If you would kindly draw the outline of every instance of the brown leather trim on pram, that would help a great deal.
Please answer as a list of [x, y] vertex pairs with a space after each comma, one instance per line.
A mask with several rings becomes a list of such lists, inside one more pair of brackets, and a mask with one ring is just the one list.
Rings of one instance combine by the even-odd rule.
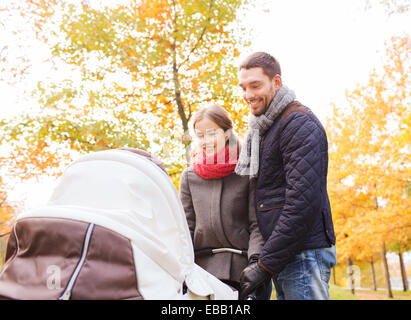
[[[38, 217], [19, 220], [15, 226], [16, 239], [14, 232], [11, 233], [7, 253], [8, 258], [0, 275], [0, 297], [4, 299], [59, 299], [80, 259], [86, 232], [89, 223], [67, 219]], [[128, 239], [115, 232], [99, 226], [95, 226], [90, 242], [86, 258], [72, 290], [71, 299], [142, 299], [138, 287], [131, 244]]]
[[103, 227], [96, 225], [93, 232], [85, 264], [83, 266], [72, 294], [71, 299], [143, 299], [142, 295], [139, 293], [132, 249], [130, 241], [117, 233]]

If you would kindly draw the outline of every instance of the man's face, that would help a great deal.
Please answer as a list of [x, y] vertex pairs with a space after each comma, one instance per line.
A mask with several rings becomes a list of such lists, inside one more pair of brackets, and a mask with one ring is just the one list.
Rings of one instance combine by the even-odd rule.
[[263, 114], [268, 108], [270, 103], [281, 86], [281, 78], [278, 74], [272, 79], [265, 75], [261, 67], [246, 69], [242, 68], [239, 73], [239, 84], [243, 91], [243, 96], [250, 108], [251, 113], [256, 116]]

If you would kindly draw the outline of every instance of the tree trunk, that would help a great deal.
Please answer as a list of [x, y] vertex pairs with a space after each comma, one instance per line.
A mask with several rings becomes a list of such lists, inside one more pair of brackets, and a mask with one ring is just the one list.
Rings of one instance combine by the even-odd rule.
[[[186, 159], [188, 165], [191, 159], [191, 141], [190, 137], [188, 124], [189, 118], [185, 115], [184, 107], [181, 96], [181, 92], [177, 69], [176, 65], [175, 56], [174, 55], [173, 68], [173, 72], [175, 91], [175, 98], [177, 105], [178, 109], [178, 113], [182, 123], [184, 134], [182, 140], [182, 142], [184, 145], [186, 153]], [[173, 48], [175, 46], [173, 43]]]
[[386, 249], [385, 242], [383, 242], [382, 249], [382, 255], [384, 267], [386, 283], [387, 285], [387, 294], [388, 298], [393, 298], [392, 290], [391, 287], [389, 269], [388, 262], [386, 256]]
[[333, 284], [336, 285], [337, 284], [336, 281], [336, 274], [335, 267], [332, 268], [333, 276]]
[[403, 258], [402, 252], [400, 250], [398, 254], [399, 257], [401, 273], [403, 285], [403, 290], [406, 291], [408, 290], [408, 280], [404, 263]]
[[372, 277], [373, 283], [373, 287], [374, 291], [377, 291], [377, 287], [378, 287], [376, 279], [377, 277], [376, 278], [376, 273], [374, 265], [374, 261], [372, 259], [370, 263], [371, 265]]
[[351, 258], [348, 258], [347, 263], [348, 261], [348, 269], [349, 287], [351, 291], [352, 294], [355, 295], [355, 289], [353, 273], [353, 267]]
[[[176, 37], [178, 31], [177, 26], [177, 15], [175, 10], [174, 17], [174, 40], [172, 44], [172, 52], [173, 64], [172, 69], [173, 73], [174, 95], [175, 100], [177, 105], [178, 113], [181, 120], [184, 133], [182, 140], [182, 142], [185, 148], [186, 158], [187, 164], [189, 164], [191, 160], [191, 139], [190, 139], [188, 123], [190, 119], [191, 115], [191, 110], [188, 116], [186, 114], [184, 109], [184, 105], [181, 94], [181, 88], [179, 78], [179, 72], [177, 64], [177, 45], [176, 47], [177, 35]], [[173, 2], [173, 3], [175, 7], [175, 3]]]

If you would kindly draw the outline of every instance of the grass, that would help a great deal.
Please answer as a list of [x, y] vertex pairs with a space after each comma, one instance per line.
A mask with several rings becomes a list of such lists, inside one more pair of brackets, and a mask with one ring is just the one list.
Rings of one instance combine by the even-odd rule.
[[[335, 285], [331, 284], [329, 292], [331, 301], [332, 300], [359, 300], [359, 298], [354, 295], [353, 295], [347, 290], [345, 290]], [[271, 300], [276, 300], [276, 294], [274, 286], [271, 297]]]
[[351, 293], [349, 290], [343, 289], [342, 288], [332, 284], [330, 284], [329, 295], [330, 293], [330, 299], [333, 300], [359, 300], [359, 298]]
[[[330, 300], [369, 300], [371, 297], [371, 300], [411, 300], [411, 292], [409, 291], [405, 292], [401, 291], [393, 291], [394, 299], [388, 299], [386, 291], [359, 290], [355, 291], [356, 295], [354, 295], [348, 290], [332, 284], [330, 284], [329, 295], [330, 293]], [[274, 287], [272, 293], [271, 300], [276, 300], [276, 293]]]
[[[330, 300], [411, 300], [411, 291], [393, 291], [394, 298], [387, 298], [387, 291], [361, 290], [355, 290], [355, 295], [352, 294], [351, 291], [332, 284], [330, 284], [329, 295], [330, 293]], [[276, 300], [276, 295], [274, 287], [271, 297], [271, 300]]]
[[369, 290], [356, 290], [355, 292], [358, 297], [362, 300], [411, 300], [411, 291], [392, 291], [393, 295], [393, 298], [388, 298], [386, 290], [379, 291]]

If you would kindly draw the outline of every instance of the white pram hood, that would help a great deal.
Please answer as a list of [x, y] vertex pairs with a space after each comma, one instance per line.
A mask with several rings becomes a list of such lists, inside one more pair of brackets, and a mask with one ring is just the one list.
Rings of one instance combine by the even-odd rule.
[[[145, 299], [173, 299], [198, 298], [207, 296], [216, 299], [237, 299], [238, 293], [198, 266], [194, 262], [194, 251], [184, 211], [175, 188], [169, 176], [155, 164], [147, 158], [125, 150], [118, 149], [93, 153], [79, 158], [66, 169], [52, 195], [47, 206], [19, 215], [16, 220], [31, 217], [55, 217], [73, 219], [96, 224], [112, 230], [130, 239], [133, 249], [139, 290]], [[181, 292], [184, 281], [189, 289], [186, 295]]]

